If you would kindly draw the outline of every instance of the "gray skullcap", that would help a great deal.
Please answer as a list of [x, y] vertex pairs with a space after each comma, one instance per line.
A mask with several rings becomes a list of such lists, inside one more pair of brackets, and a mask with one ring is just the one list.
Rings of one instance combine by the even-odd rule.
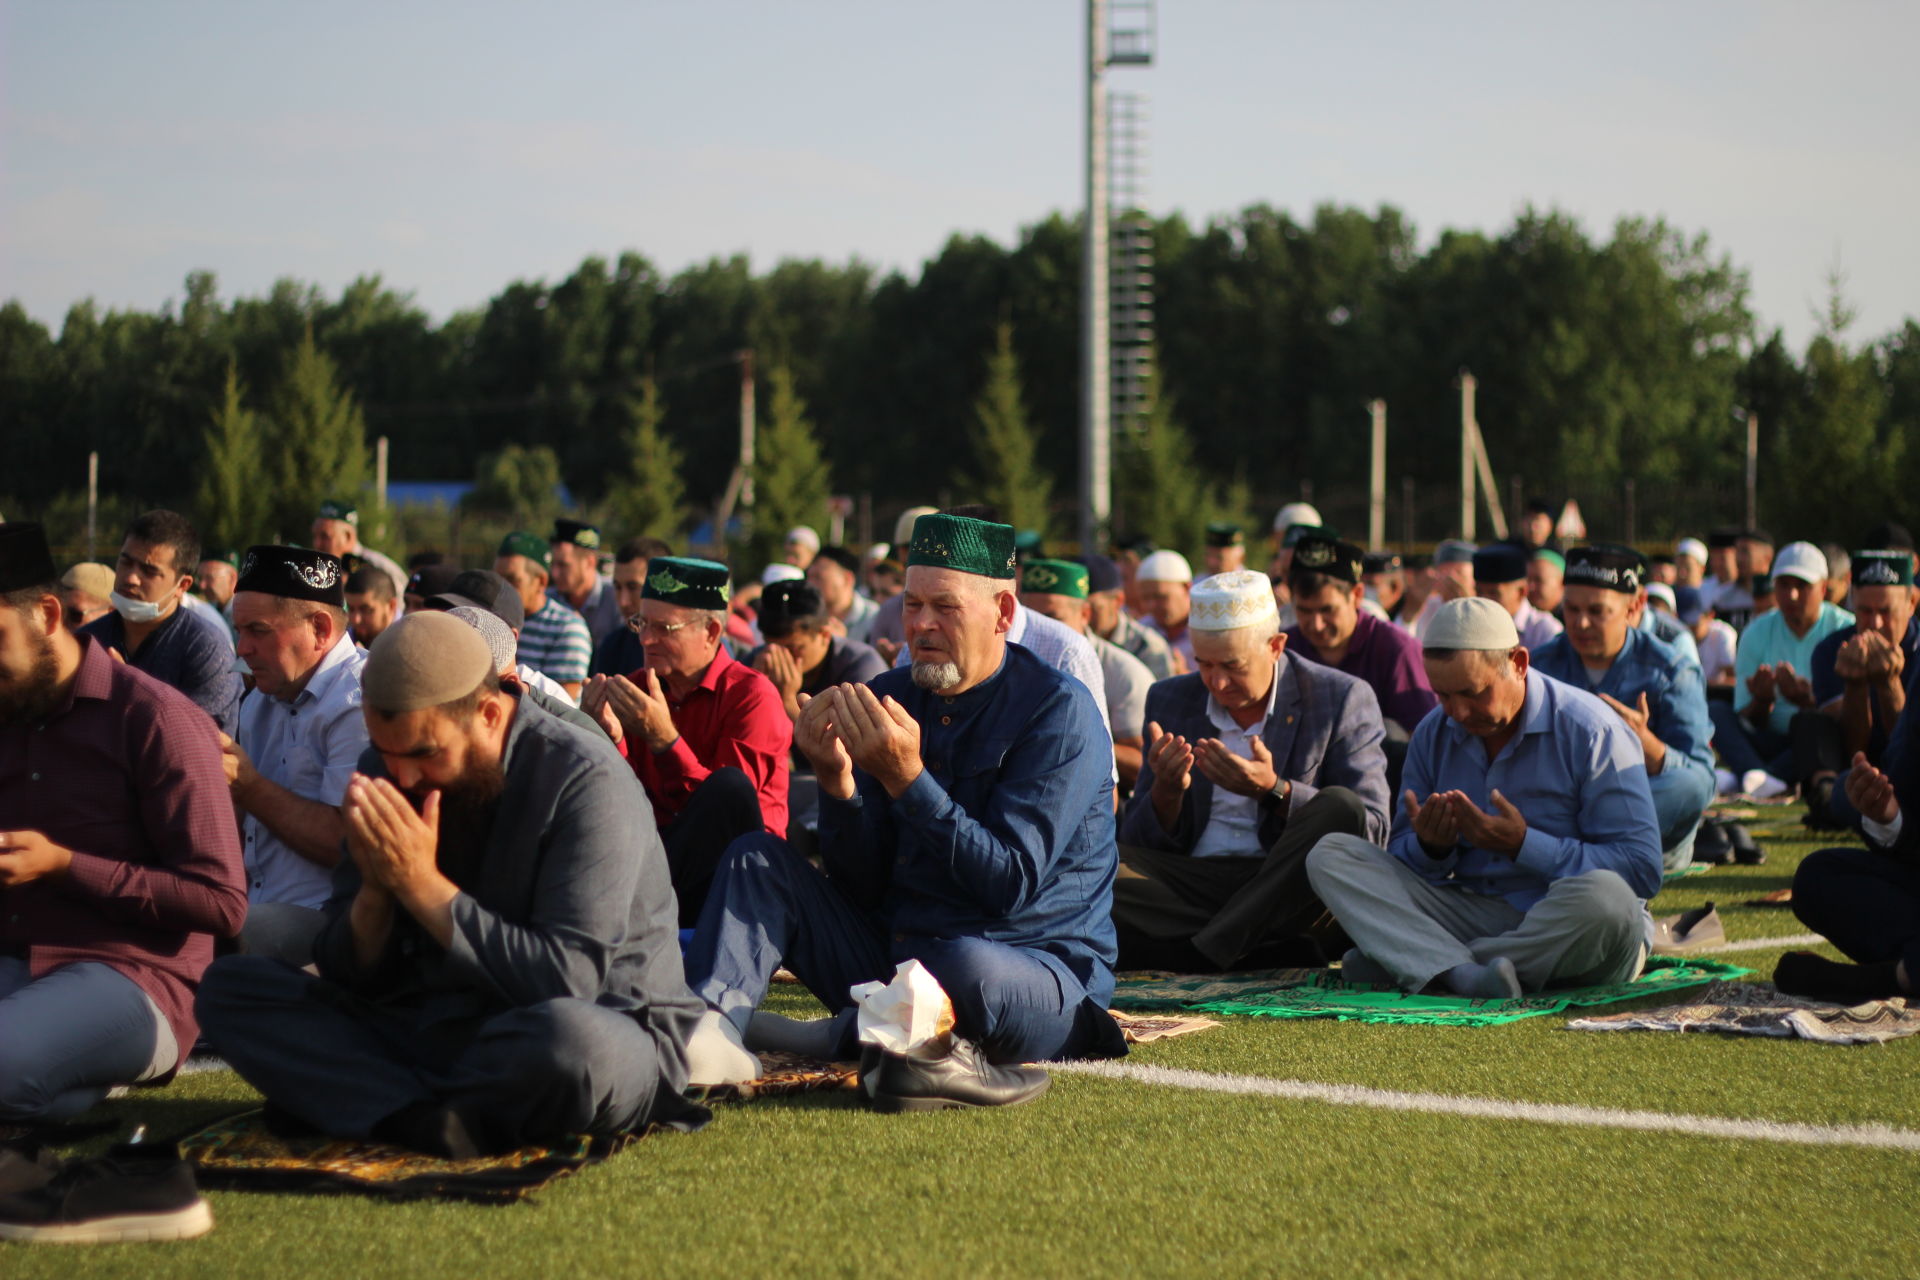
[[472, 606], [460, 606], [447, 611], [448, 616], [458, 619], [475, 629], [486, 643], [491, 654], [496, 674], [504, 674], [517, 666], [517, 642], [512, 631], [504, 621], [490, 611]]
[[1440, 606], [1422, 638], [1422, 646], [1428, 650], [1510, 650], [1520, 643], [1514, 620], [1502, 605], [1490, 598], [1457, 598]]
[[494, 670], [492, 653], [478, 631], [447, 613], [427, 611], [407, 614], [385, 630], [373, 644], [361, 675], [364, 704], [382, 713], [397, 714], [435, 707], [460, 700], [475, 691]]

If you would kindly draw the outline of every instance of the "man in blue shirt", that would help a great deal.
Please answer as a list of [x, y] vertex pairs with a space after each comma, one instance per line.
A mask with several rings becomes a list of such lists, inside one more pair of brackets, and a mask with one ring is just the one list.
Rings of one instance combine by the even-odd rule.
[[[714, 1010], [702, 1030], [757, 1048], [804, 1048], [824, 1055], [850, 1057], [856, 1040], [849, 987], [889, 976], [898, 962], [916, 958], [934, 975], [953, 1002], [957, 1030], [992, 1063], [1123, 1054], [1124, 1046], [1107, 1012], [1116, 946], [1110, 915], [1116, 863], [1110, 748], [1090, 690], [1006, 639], [1015, 613], [1012, 527], [937, 513], [918, 520], [909, 552], [904, 620], [912, 662], [861, 685], [843, 684], [805, 702], [794, 735], [819, 778], [821, 874], [775, 837], [759, 833], [736, 839], [719, 866], [688, 953], [688, 984]], [[784, 962], [837, 1017], [816, 1025], [753, 1014], [775, 969]]]
[[1644, 599], [1644, 560], [1628, 547], [1588, 546], [1568, 551], [1564, 603], [1565, 633], [1531, 652], [1532, 668], [1539, 673], [1592, 692], [1617, 713], [1641, 744], [1661, 835], [1665, 870], [1678, 870], [1690, 864], [1698, 825], [1715, 792], [1710, 724], [1699, 667], [1629, 621], [1633, 608]]
[[1424, 662], [1445, 716], [1428, 716], [1414, 733], [1406, 764], [1402, 805], [1385, 851], [1355, 836], [1329, 835], [1308, 858], [1312, 886], [1357, 945], [1341, 966], [1348, 980], [1419, 990], [1436, 980], [1460, 996], [1502, 999], [1549, 986], [1629, 981], [1645, 963], [1651, 926], [1644, 904], [1661, 884], [1660, 840], [1642, 746], [1620, 715], [1591, 695], [1532, 671], [1510, 616], [1493, 601], [1456, 598], [1435, 611], [1423, 640]]
[[128, 529], [114, 570], [113, 610], [81, 629], [140, 670], [183, 693], [210, 716], [223, 734], [235, 732], [243, 688], [224, 621], [211, 611], [204, 617], [183, 605], [199, 563], [199, 536], [186, 518], [172, 511], [154, 510], [139, 516]]

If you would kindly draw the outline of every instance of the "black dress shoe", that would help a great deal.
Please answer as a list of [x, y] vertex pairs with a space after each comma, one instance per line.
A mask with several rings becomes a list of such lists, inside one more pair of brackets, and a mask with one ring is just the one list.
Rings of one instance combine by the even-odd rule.
[[1696, 834], [1692, 857], [1693, 862], [1709, 865], [1727, 865], [1734, 860], [1734, 847], [1728, 830], [1719, 821], [1710, 819], [1702, 822]]
[[1766, 856], [1745, 826], [1740, 823], [1727, 823], [1725, 829], [1732, 846], [1734, 861], [1741, 865], [1752, 866], [1763, 865], [1766, 861]]
[[938, 1058], [922, 1058], [874, 1048], [872, 1068], [865, 1067], [868, 1055], [863, 1051], [862, 1082], [874, 1108], [884, 1112], [923, 1111], [1013, 1105], [1029, 1101], [1048, 1090], [1051, 1078], [1044, 1070], [991, 1064], [975, 1044], [954, 1036], [951, 1051]]

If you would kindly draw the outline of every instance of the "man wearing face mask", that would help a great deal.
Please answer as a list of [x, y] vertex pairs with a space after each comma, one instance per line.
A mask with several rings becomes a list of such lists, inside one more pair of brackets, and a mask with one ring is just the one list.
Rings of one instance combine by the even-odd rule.
[[211, 612], [204, 618], [182, 606], [200, 558], [199, 536], [186, 518], [172, 511], [154, 510], [139, 516], [127, 530], [114, 572], [111, 612], [84, 627], [81, 631], [117, 653], [131, 665], [183, 693], [213, 719], [222, 733], [234, 733], [243, 689], [223, 622]]

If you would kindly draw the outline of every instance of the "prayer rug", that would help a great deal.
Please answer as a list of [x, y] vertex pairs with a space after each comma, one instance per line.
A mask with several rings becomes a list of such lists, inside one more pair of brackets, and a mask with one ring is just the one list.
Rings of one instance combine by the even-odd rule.
[[759, 1054], [763, 1072], [759, 1078], [743, 1083], [712, 1086], [692, 1091], [697, 1100], [708, 1102], [748, 1101], [758, 1098], [780, 1097], [816, 1091], [853, 1091], [859, 1088], [857, 1063], [830, 1061], [782, 1051], [769, 1051]]
[[1707, 874], [1712, 869], [1708, 864], [1695, 862], [1679, 869], [1663, 872], [1663, 882], [1669, 882], [1674, 880]]
[[1203, 1017], [1159, 1015], [1132, 1015], [1112, 1010], [1111, 1015], [1122, 1031], [1127, 1044], [1143, 1044], [1211, 1029], [1222, 1025], [1217, 1020]]
[[202, 1187], [301, 1193], [354, 1192], [391, 1200], [446, 1199], [491, 1204], [512, 1203], [627, 1146], [641, 1133], [599, 1139], [581, 1135], [550, 1148], [533, 1147], [472, 1160], [452, 1160], [421, 1154], [385, 1143], [314, 1136], [285, 1137], [272, 1133], [259, 1109], [224, 1119], [177, 1141], [182, 1156], [194, 1164]]
[[1199, 1013], [1297, 1019], [1320, 1018], [1393, 1025], [1489, 1026], [1591, 1006], [1634, 1000], [1750, 974], [1751, 970], [1703, 958], [1652, 957], [1643, 976], [1633, 982], [1544, 991], [1512, 1000], [1480, 1000], [1451, 996], [1409, 994], [1400, 990], [1346, 984], [1330, 969], [1300, 969], [1217, 975], [1127, 975], [1118, 980], [1113, 1004], [1131, 1010], [1175, 1009]]
[[1827, 1044], [1879, 1043], [1920, 1033], [1920, 1012], [1900, 998], [1848, 1007], [1782, 994], [1770, 986], [1732, 982], [1714, 982], [1687, 1004], [1571, 1020], [1567, 1029], [1593, 1031], [1638, 1030], [1729, 1033], [1781, 1038], [1799, 1038]]

